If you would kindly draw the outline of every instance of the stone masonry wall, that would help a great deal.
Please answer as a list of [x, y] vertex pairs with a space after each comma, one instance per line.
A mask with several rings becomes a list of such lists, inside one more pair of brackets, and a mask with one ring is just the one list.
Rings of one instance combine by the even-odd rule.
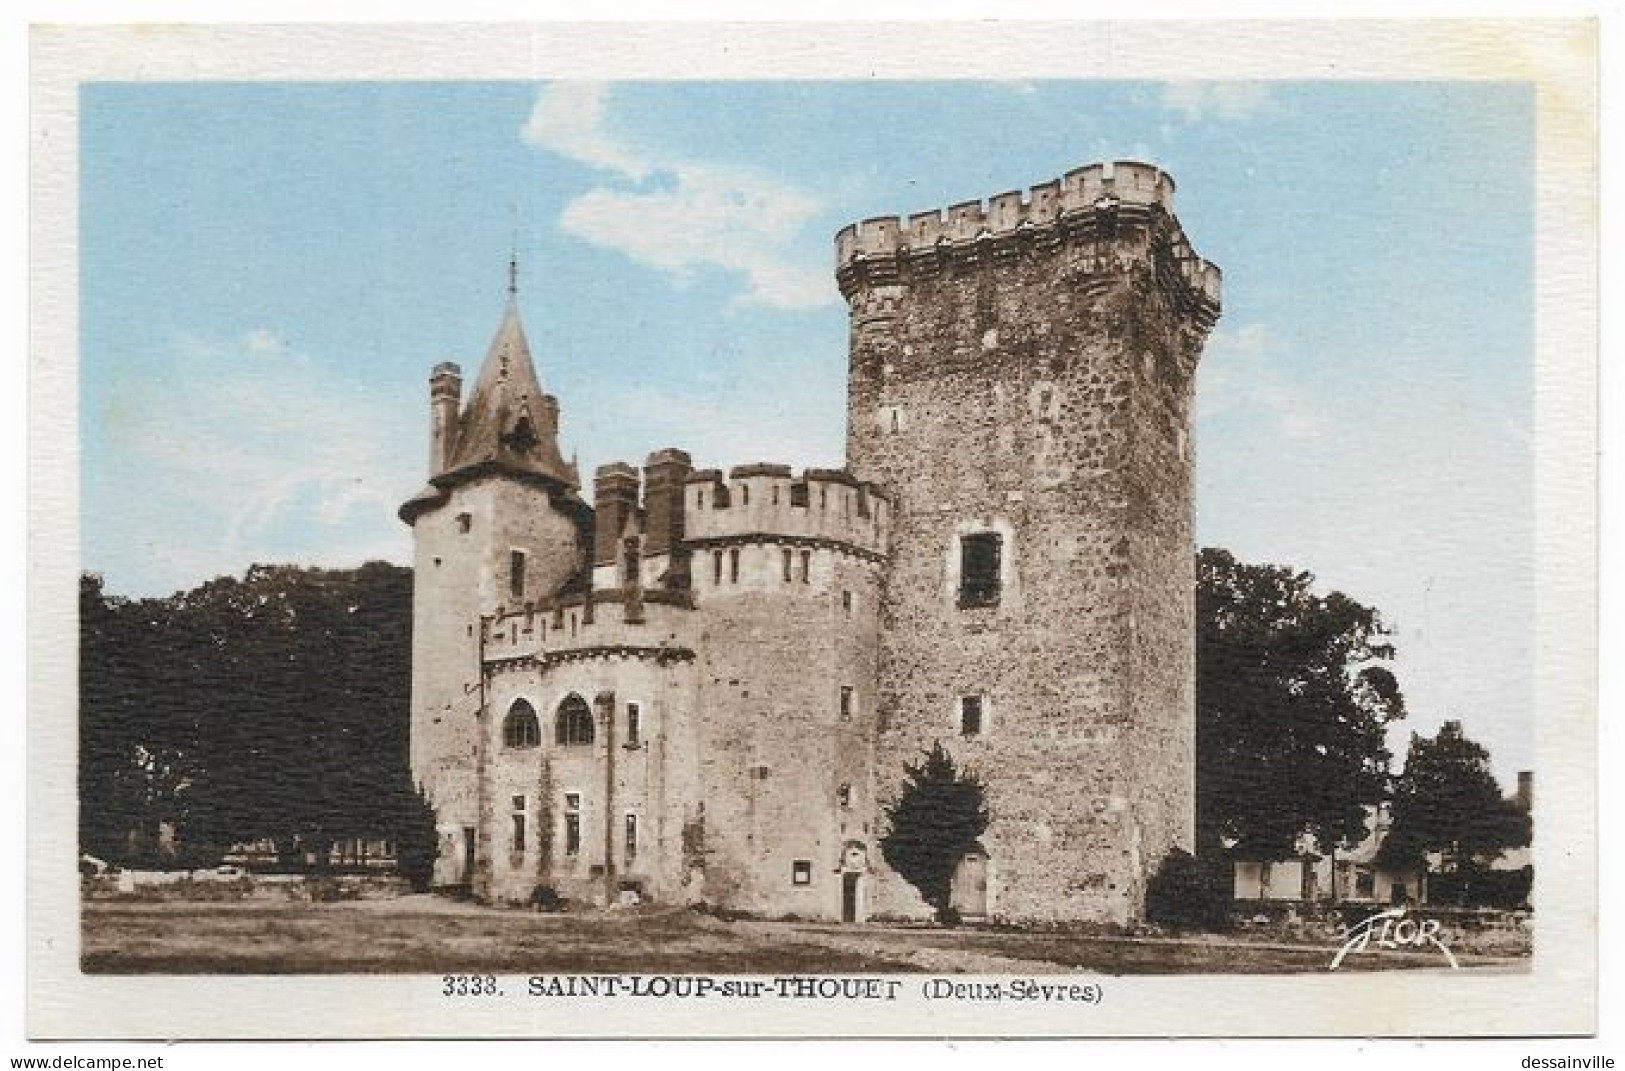
[[[1129, 921], [1140, 912], [1144, 882], [1169, 846], [1189, 842], [1194, 740], [1188, 382], [1211, 309], [1189, 291], [1171, 250], [1185, 246], [1171, 218], [1155, 207], [1120, 220], [1114, 212], [1055, 231], [928, 255], [845, 265], [842, 276], [852, 315], [848, 454], [853, 473], [895, 494], [890, 567], [882, 612], [877, 780], [880, 802], [897, 791], [904, 765], [939, 739], [986, 782], [993, 823], [983, 841], [990, 855], [990, 913], [1012, 919]], [[1003, 534], [1003, 583], [998, 606], [961, 609], [957, 601], [958, 537], [978, 530]], [[896, 876], [882, 874], [879, 910], [918, 914], [924, 905]], [[985, 730], [971, 739], [958, 734], [957, 703], [966, 694], [983, 697]]]

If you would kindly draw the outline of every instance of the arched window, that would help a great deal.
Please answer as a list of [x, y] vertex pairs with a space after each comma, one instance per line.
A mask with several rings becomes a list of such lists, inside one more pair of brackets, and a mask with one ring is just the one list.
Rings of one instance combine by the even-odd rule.
[[592, 744], [594, 739], [594, 723], [591, 711], [586, 701], [573, 693], [560, 704], [556, 717], [556, 744], [571, 746]]
[[539, 746], [541, 737], [538, 718], [531, 704], [521, 698], [513, 704], [503, 723], [503, 738], [504, 746], [510, 748], [527, 748]]

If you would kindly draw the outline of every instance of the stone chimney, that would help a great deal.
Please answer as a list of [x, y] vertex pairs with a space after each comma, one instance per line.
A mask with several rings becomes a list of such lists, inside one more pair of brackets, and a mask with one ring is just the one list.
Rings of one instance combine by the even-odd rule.
[[684, 534], [684, 499], [687, 479], [692, 469], [691, 457], [682, 450], [667, 448], [648, 455], [644, 472], [645, 552], [651, 554], [667, 553], [682, 541]]
[[438, 475], [448, 467], [455, 444], [456, 431], [461, 399], [461, 369], [456, 363], [446, 362], [434, 366], [430, 379], [431, 421], [431, 443], [430, 476]]
[[596, 471], [594, 491], [594, 564], [618, 564], [620, 558], [622, 533], [629, 519], [637, 509], [639, 484], [637, 470], [626, 463], [614, 462], [600, 466]]

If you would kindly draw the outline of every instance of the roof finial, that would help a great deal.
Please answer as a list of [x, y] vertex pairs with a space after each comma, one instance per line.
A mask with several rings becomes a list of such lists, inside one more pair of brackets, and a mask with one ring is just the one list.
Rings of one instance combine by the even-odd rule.
[[517, 295], [518, 283], [518, 258], [517, 254], [519, 222], [519, 217], [517, 201], [510, 200], [510, 257], [508, 267], [508, 283], [507, 292], [510, 300], [515, 299]]

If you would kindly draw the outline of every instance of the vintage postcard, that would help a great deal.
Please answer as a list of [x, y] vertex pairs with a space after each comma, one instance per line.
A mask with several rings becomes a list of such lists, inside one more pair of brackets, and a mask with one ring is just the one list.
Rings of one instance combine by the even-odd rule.
[[37, 1038], [1584, 1034], [1595, 1029], [1595, 25], [1530, 22], [37, 28], [34, 34], [29, 1030]]

